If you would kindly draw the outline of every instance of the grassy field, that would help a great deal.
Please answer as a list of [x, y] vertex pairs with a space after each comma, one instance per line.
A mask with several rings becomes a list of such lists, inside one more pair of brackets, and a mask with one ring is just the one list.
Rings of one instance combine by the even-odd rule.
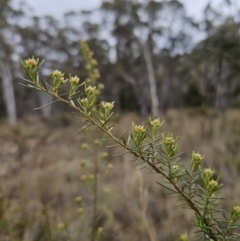
[[[103, 136], [95, 131], [91, 131], [75, 136], [82, 126], [81, 119], [68, 115], [47, 119], [34, 117], [20, 120], [15, 127], [9, 127], [3, 119], [0, 124], [0, 241], [33, 241], [90, 240], [89, 235], [91, 226], [92, 188], [93, 160], [96, 156], [96, 152], [91, 148], [94, 139]], [[152, 238], [156, 241], [170, 241], [179, 240], [179, 234], [187, 232], [194, 236], [194, 220], [193, 213], [177, 207], [178, 203], [155, 182], [160, 181], [158, 175], [149, 175], [145, 169], [141, 171], [130, 162], [131, 156], [112, 157], [113, 154], [122, 153], [120, 148], [105, 149], [103, 144], [99, 150], [100, 162], [98, 213], [97, 223], [98, 227], [103, 227], [103, 232], [100, 240], [111, 241], [148, 241]], [[226, 200], [222, 207], [229, 210], [234, 201], [240, 205], [240, 110], [230, 110], [223, 116], [214, 111], [208, 110], [185, 110], [183, 111], [170, 111], [162, 117], [165, 121], [162, 131], [179, 136], [179, 151], [184, 152], [181, 159], [185, 164], [190, 163], [192, 150], [197, 151], [205, 155], [203, 166], [213, 166], [221, 176], [221, 180], [224, 184], [223, 192]], [[131, 125], [132, 121], [141, 123], [136, 114], [128, 113], [117, 119], [116, 135], [122, 133]], [[83, 199], [82, 209], [77, 205], [75, 198], [80, 195]], [[82, 145], [88, 142], [89, 150], [83, 150]], [[58, 228], [59, 222], [65, 225], [64, 231]], [[108, 152], [108, 157], [101, 158], [102, 153]], [[113, 164], [113, 170], [109, 169], [109, 164]]]

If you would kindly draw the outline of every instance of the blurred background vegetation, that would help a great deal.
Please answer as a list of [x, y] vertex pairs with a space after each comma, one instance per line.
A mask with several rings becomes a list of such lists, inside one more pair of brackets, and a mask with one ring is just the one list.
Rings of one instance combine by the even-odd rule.
[[[47, 76], [51, 70], [60, 69], [66, 73], [77, 74], [84, 80], [83, 62], [79, 47], [79, 40], [84, 39], [88, 42], [98, 61], [101, 75], [101, 82], [106, 86], [101, 98], [107, 100], [115, 100], [116, 111], [136, 111], [143, 117], [147, 116], [154, 107], [160, 114], [172, 108], [177, 109], [192, 107], [214, 108], [222, 112], [229, 108], [240, 107], [240, 83], [239, 76], [240, 66], [239, 57], [240, 53], [239, 12], [238, 5], [230, 1], [221, 1], [221, 9], [213, 8], [210, 0], [205, 7], [200, 20], [187, 15], [184, 4], [179, 1], [136, 1], [120, 0], [102, 1], [101, 8], [90, 11], [78, 10], [66, 13], [61, 19], [50, 16], [33, 16], [26, 4], [17, 5], [8, 0], [1, 0], [0, 25], [0, 67], [1, 92], [0, 96], [1, 116], [8, 116], [13, 123], [16, 119], [32, 113], [32, 107], [48, 103], [49, 99], [43, 94], [23, 88], [18, 85], [20, 75], [22, 75], [19, 58], [27, 58], [33, 55], [47, 60], [43, 70], [43, 75]], [[42, 110], [44, 116], [48, 116], [57, 111], [65, 111], [62, 106], [54, 106]], [[157, 95], [153, 104], [152, 95]]]
[[[86, 135], [74, 136], [83, 123], [76, 118], [71, 116], [67, 107], [58, 103], [33, 113], [33, 108], [44, 105], [51, 102], [51, 97], [35, 90], [24, 88], [18, 84], [23, 73], [20, 63], [20, 58], [28, 58], [33, 55], [46, 60], [41, 76], [47, 77], [51, 70], [59, 69], [65, 73], [80, 76], [82, 82], [86, 77], [83, 59], [79, 46], [80, 39], [86, 40], [95, 54], [101, 75], [101, 82], [106, 86], [99, 98], [106, 101], [115, 101], [115, 112], [122, 112], [122, 117], [115, 121], [119, 126], [119, 133], [125, 131], [133, 121], [145, 120], [149, 115], [159, 115], [166, 120], [165, 130], [180, 136], [180, 150], [185, 153], [182, 157], [184, 161], [190, 160], [191, 150], [199, 151], [206, 155], [206, 162], [220, 172], [225, 188], [225, 194], [229, 201], [224, 208], [234, 200], [239, 200], [239, 183], [237, 179], [240, 172], [240, 112], [240, 8], [237, 1], [220, 0], [218, 9], [211, 1], [207, 1], [199, 20], [187, 14], [186, 7], [181, 1], [119, 0], [102, 1], [100, 8], [86, 11], [82, 9], [68, 12], [60, 19], [53, 16], [34, 16], [25, 1], [19, 3], [9, 0], [0, 0], [0, 189], [0, 241], [17, 240], [31, 241], [66, 240], [87, 240], [80, 230], [82, 225], [76, 210], [75, 197], [81, 195], [87, 202], [88, 198], [80, 178], [85, 172], [79, 164], [82, 157], [90, 159], [80, 148], [82, 142], [92, 142]], [[101, 240], [149, 240], [148, 230], [142, 220], [141, 190], [144, 190], [147, 207], [147, 215], [156, 240], [178, 240], [179, 233], [186, 231], [193, 232], [192, 226], [193, 218], [191, 213], [174, 208], [176, 204], [163, 190], [154, 184], [157, 178], [144, 172], [139, 174], [138, 170], [126, 162], [131, 157], [112, 158], [110, 153], [109, 159], [114, 165], [113, 176], [100, 183], [102, 190], [106, 187], [113, 189], [106, 206], [105, 200], [100, 206], [99, 222], [105, 229]], [[70, 238], [57, 230], [57, 223], [65, 222], [74, 237]], [[109, 150], [115, 153], [122, 150]]]

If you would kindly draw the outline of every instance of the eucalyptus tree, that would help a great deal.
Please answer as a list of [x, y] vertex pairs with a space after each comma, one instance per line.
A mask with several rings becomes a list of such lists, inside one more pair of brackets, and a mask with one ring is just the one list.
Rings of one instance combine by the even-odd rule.
[[[203, 26], [203, 30], [206, 36], [194, 49], [193, 54], [198, 55], [198, 64], [195, 64], [195, 69], [197, 70], [203, 69], [199, 72], [199, 76], [202, 76], [202, 82], [205, 94], [205, 104], [214, 106], [223, 113], [229, 105], [229, 101], [234, 94], [234, 90], [239, 86], [239, 60], [238, 62], [240, 48], [239, 21], [236, 15], [234, 15], [237, 11], [236, 5], [234, 6], [236, 9], [232, 12], [223, 12], [215, 6], [209, 1], [204, 10], [204, 18], [201, 24]], [[232, 4], [231, 1], [222, 1], [221, 4], [226, 8]]]
[[5, 105], [8, 118], [10, 124], [15, 124], [17, 119], [17, 115], [15, 97], [13, 81], [13, 74], [15, 70], [14, 66], [15, 64], [13, 60], [15, 56], [14, 55], [14, 42], [16, 39], [15, 31], [16, 21], [23, 13], [23, 12], [12, 7], [12, 0], [0, 0], [0, 7], [1, 5], [0, 12], [0, 79], [2, 83], [2, 92], [3, 98]]
[[214, 29], [212, 32], [204, 42], [205, 47], [207, 55], [211, 55], [215, 65], [216, 70], [215, 87], [215, 107], [221, 111], [225, 111], [228, 106], [228, 101], [230, 94], [231, 85], [238, 75], [239, 77], [240, 69], [240, 64], [238, 59], [240, 54], [240, 37], [239, 30], [240, 32], [240, 27], [239, 23], [235, 23], [232, 19], [228, 19], [227, 21], [220, 26]]
[[[157, 94], [157, 89], [154, 66], [152, 60], [152, 49], [149, 43], [149, 27], [146, 20], [141, 19], [149, 16], [146, 13], [145, 4], [137, 1], [116, 1], [109, 2], [105, 1], [102, 6], [102, 9], [111, 15], [114, 19], [114, 25], [112, 28], [112, 33], [116, 40], [116, 50], [117, 68], [122, 78], [131, 85], [142, 116], [145, 116], [150, 105], [151, 106], [151, 110], [154, 116], [158, 116], [159, 112], [158, 108], [159, 106]], [[148, 33], [145, 33], [146, 29]]]
[[[68, 57], [67, 46], [68, 46], [67, 39], [63, 34], [58, 22], [53, 18], [48, 16], [39, 18], [40, 17], [32, 17], [29, 13], [27, 5], [18, 5], [10, 0], [0, 0], [0, 19], [0, 77], [2, 84], [2, 90], [8, 118], [10, 124], [14, 124], [18, 116], [24, 115], [30, 109], [37, 104], [33, 102], [40, 102], [39, 105], [43, 105], [50, 102], [50, 97], [43, 93], [28, 90], [28, 91], [23, 90], [23, 88], [19, 88], [18, 81], [14, 81], [20, 75], [19, 70], [20, 55], [23, 58], [28, 58], [33, 55], [37, 55], [43, 58], [50, 58], [49, 68], [59, 68], [61, 63], [65, 62]], [[43, 109], [43, 114], [47, 116], [51, 111], [51, 107]], [[26, 103], [29, 108], [22, 108]], [[48, 68], [45, 68], [46, 75], [47, 74]]]
[[[168, 106], [169, 98], [173, 83], [171, 73], [171, 67], [172, 57], [180, 52], [183, 53], [188, 49], [190, 39], [185, 30], [192, 24], [191, 19], [187, 17], [184, 9], [184, 5], [180, 2], [175, 0], [169, 1], [125, 1], [113, 0], [103, 2], [102, 9], [109, 15], [105, 15], [113, 22], [112, 31], [112, 35], [116, 41], [116, 59], [118, 66], [119, 73], [123, 79], [130, 83], [132, 86], [141, 111], [142, 115], [146, 114], [147, 110], [150, 106], [153, 115], [159, 115], [159, 110], [161, 111]], [[156, 69], [163, 69], [162, 73], [156, 73]]]
[[[148, 27], [148, 42], [145, 43], [153, 47], [151, 52], [153, 55], [155, 50], [155, 63], [156, 61], [155, 68], [158, 69], [162, 69], [162, 71], [158, 71], [157, 79], [159, 79], [159, 83], [158, 94], [160, 106], [159, 107], [161, 111], [166, 110], [169, 106], [171, 102], [172, 97], [171, 93], [176, 82], [180, 81], [175, 81], [176, 77], [173, 75], [173, 71], [174, 65], [176, 59], [175, 56], [179, 54], [184, 54], [188, 48], [190, 39], [186, 31], [186, 25], [191, 26], [192, 22], [191, 18], [187, 16], [183, 4], [179, 1], [163, 1], [159, 2], [155, 1], [150, 1], [146, 4], [145, 9], [148, 17], [147, 20], [148, 25], [144, 25]], [[187, 31], [190, 31], [189, 27]]]

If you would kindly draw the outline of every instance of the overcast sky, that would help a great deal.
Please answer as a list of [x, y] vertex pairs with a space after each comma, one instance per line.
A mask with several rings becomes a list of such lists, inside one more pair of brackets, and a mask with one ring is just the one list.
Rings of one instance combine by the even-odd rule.
[[[102, 1], [103, 0], [25, 0], [33, 9], [36, 14], [39, 15], [53, 15], [57, 17], [61, 17], [65, 12], [73, 10], [77, 11], [82, 10], [88, 10], [99, 7]], [[188, 14], [197, 18], [200, 18], [203, 8], [207, 3], [210, 0], [182, 0], [182, 1], [185, 5]], [[213, 4], [218, 5], [220, 1], [220, 0], [212, 0]], [[240, 3], [240, 0], [236, 0], [234, 1], [239, 1]]]

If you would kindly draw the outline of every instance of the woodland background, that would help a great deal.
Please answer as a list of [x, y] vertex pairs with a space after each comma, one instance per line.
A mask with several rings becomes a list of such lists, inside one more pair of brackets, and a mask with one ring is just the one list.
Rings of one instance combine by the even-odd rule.
[[[0, 70], [1, 92], [0, 96], [1, 116], [8, 116], [11, 123], [32, 112], [33, 107], [43, 105], [52, 100], [42, 93], [23, 88], [18, 84], [23, 73], [19, 58], [27, 58], [33, 55], [47, 60], [42, 73], [43, 77], [49, 75], [51, 70], [60, 69], [66, 73], [77, 74], [84, 80], [84, 65], [79, 48], [79, 40], [84, 39], [88, 42], [98, 61], [101, 75], [101, 82], [106, 86], [101, 98], [107, 100], [114, 100], [117, 111], [137, 111], [141, 116], [145, 116], [152, 111], [155, 116], [172, 108], [179, 109], [191, 107], [213, 108], [223, 112], [228, 108], [235, 108], [240, 106], [239, 54], [240, 56], [239, 9], [230, 1], [222, 1], [220, 9], [213, 8], [210, 1], [206, 6], [203, 14], [204, 18], [198, 21], [187, 15], [183, 4], [179, 1], [129, 1], [121, 0], [103, 1], [101, 7], [92, 11], [74, 11], [66, 13], [61, 19], [56, 19], [52, 16], [39, 17], [32, 15], [29, 8], [24, 1], [21, 5], [11, 4], [11, 0], [1, 0], [0, 19], [0, 42], [1, 46], [0, 55]], [[43, 109], [42, 114], [47, 117], [56, 111], [64, 111], [63, 107], [59, 105]]]
[[[87, 41], [93, 51], [98, 62], [102, 83], [106, 86], [99, 99], [116, 102], [114, 112], [121, 113], [116, 120], [118, 135], [128, 129], [132, 121], [139, 123], [151, 115], [160, 116], [166, 123], [162, 130], [180, 136], [179, 150], [184, 152], [181, 158], [184, 163], [190, 163], [192, 150], [205, 154], [205, 166], [213, 166], [221, 176], [221, 180], [224, 184], [224, 195], [228, 198], [223, 208], [229, 210], [234, 201], [239, 205], [240, 141], [240, 9], [235, 1], [221, 0], [221, 8], [215, 8], [210, 0], [202, 12], [203, 19], [197, 20], [187, 15], [184, 4], [180, 1], [139, 1], [116, 0], [102, 1], [101, 8], [90, 11], [77, 10], [67, 13], [60, 19], [56, 19], [52, 16], [34, 16], [25, 1], [20, 6], [9, 0], [0, 0], [0, 205], [0, 241], [34, 241], [89, 240], [87, 228], [91, 225], [88, 218], [92, 203], [88, 189], [82, 182], [82, 175], [91, 175], [93, 154], [82, 149], [82, 144], [87, 142], [91, 146], [96, 132], [74, 136], [81, 128], [83, 124], [79, 118], [71, 114], [67, 106], [58, 103], [38, 111], [32, 109], [47, 104], [53, 99], [44, 93], [22, 87], [19, 83], [24, 73], [20, 63], [20, 58], [25, 59], [33, 55], [46, 60], [42, 72], [42, 78], [48, 77], [52, 70], [58, 69], [68, 74], [80, 76], [81, 81], [85, 81], [86, 73], [83, 58], [80, 51], [79, 42], [82, 38]], [[145, 213], [156, 241], [172, 241], [179, 240], [179, 234], [185, 232], [194, 237], [193, 213], [177, 208], [178, 203], [157, 185], [158, 177], [139, 170], [128, 162], [131, 156], [113, 157], [111, 156], [122, 151], [117, 149], [106, 150], [102, 144], [100, 152], [109, 151], [109, 156], [101, 164], [103, 169], [109, 163], [113, 164], [113, 171], [99, 185], [99, 196], [107, 187], [111, 190], [106, 199], [100, 199], [98, 225], [104, 228], [102, 240], [130, 241], [149, 240], [149, 232], [142, 215]], [[79, 194], [83, 198], [85, 214], [80, 218], [75, 200]], [[70, 236], [57, 228], [59, 223], [64, 223]], [[86, 169], [79, 164], [86, 159]]]

